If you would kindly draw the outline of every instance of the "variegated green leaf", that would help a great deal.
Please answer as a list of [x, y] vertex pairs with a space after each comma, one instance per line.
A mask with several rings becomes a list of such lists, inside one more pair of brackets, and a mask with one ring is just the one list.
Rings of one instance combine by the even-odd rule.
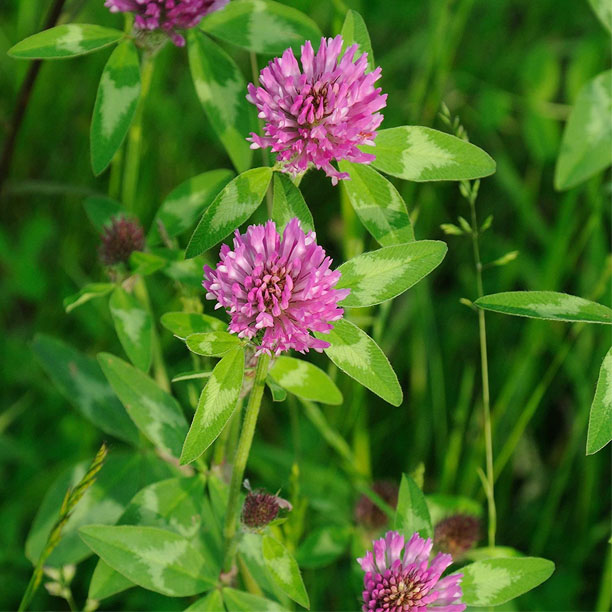
[[249, 133], [256, 130], [256, 122], [253, 107], [246, 99], [246, 83], [242, 74], [232, 58], [221, 48], [209, 38], [193, 28], [188, 35], [188, 51], [190, 68], [196, 92], [211, 125], [221, 141], [238, 172], [243, 172], [251, 166], [252, 152], [246, 139]]
[[612, 438], [612, 347], [604, 358], [600, 371], [595, 394], [591, 407], [587, 439], [587, 455], [596, 453], [609, 443]]
[[317, 25], [303, 13], [291, 7], [269, 0], [234, 0], [221, 11], [212, 12], [202, 21], [200, 27], [205, 31], [223, 40], [253, 52], [279, 55], [288, 47], [301, 45], [305, 40], [318, 41], [322, 35]]
[[612, 148], [609, 144], [612, 140], [612, 69], [600, 74], [586, 84], [580, 91], [565, 127], [560, 151], [555, 170], [555, 189], [564, 190], [576, 186], [612, 164]]
[[236, 336], [224, 331], [211, 331], [213, 332], [198, 333], [190, 335], [186, 338], [186, 344], [190, 351], [199, 355], [208, 356], [222, 356], [230, 350], [237, 348], [241, 345], [241, 340]]
[[612, 33], [612, 4], [607, 0], [589, 0], [590, 5], [597, 16], [610, 33]]
[[223, 600], [228, 612], [284, 612], [286, 609], [277, 602], [242, 591], [231, 588], [223, 588]]
[[374, 56], [367, 27], [362, 17], [357, 11], [349, 9], [346, 14], [341, 33], [344, 43], [345, 48], [353, 44], [358, 44], [358, 51], [355, 56], [358, 57], [363, 53], [368, 53], [368, 67], [369, 71], [375, 70]]
[[330, 347], [325, 349], [325, 353], [337, 367], [392, 405], [397, 406], [401, 404], [403, 396], [397, 377], [385, 355], [372, 338], [356, 326], [345, 319], [334, 322], [334, 327], [329, 334], [315, 333], [315, 337], [330, 343]]
[[86, 198], [83, 204], [87, 215], [92, 224], [97, 231], [102, 233], [105, 226], [109, 224], [113, 217], [119, 216], [125, 211], [120, 203], [110, 198], [103, 196], [91, 196]]
[[157, 447], [164, 452], [174, 457], [179, 457], [183, 440], [187, 431], [187, 423], [178, 402], [170, 395], [163, 390], [149, 377], [142, 372], [116, 356], [106, 353], [99, 353], [98, 360], [103, 371], [116, 394], [124, 405], [131, 418], [144, 435]]
[[196, 412], [184, 443], [180, 459], [182, 465], [195, 460], [213, 443], [225, 426], [235, 410], [242, 386], [245, 356], [243, 348], [239, 347], [226, 354], [217, 364], [201, 394]]
[[132, 294], [128, 293], [120, 287], [116, 287], [110, 300], [109, 305], [115, 328], [120, 341], [129, 359], [136, 367], [145, 372], [150, 368], [152, 354], [152, 319], [149, 313]]
[[272, 170], [268, 166], [249, 170], [241, 174], [227, 185], [204, 213], [193, 234], [186, 249], [185, 258], [191, 258], [202, 253], [222, 240], [237, 227], [249, 218], [259, 205], [264, 197], [272, 176]]
[[204, 558], [191, 544], [188, 539], [173, 532], [154, 527], [136, 526], [112, 526], [92, 524], [82, 527], [79, 531], [81, 537], [86, 544], [111, 567], [139, 586], [172, 597], [179, 597], [195, 595], [213, 587], [215, 582], [208, 577]]
[[393, 184], [371, 167], [363, 164], [355, 164], [342, 160], [339, 164], [340, 170], [349, 174], [351, 180], [341, 182], [355, 211], [360, 220], [373, 237], [383, 246], [412, 242], [415, 238], [411, 222], [405, 202]]
[[334, 405], [342, 403], [343, 399], [342, 394], [335, 384], [324, 371], [309, 362], [303, 360], [285, 356], [280, 356], [275, 360], [270, 373], [276, 383], [291, 393], [304, 399]]
[[447, 251], [447, 246], [444, 242], [425, 240], [386, 247], [359, 255], [341, 265], [338, 269], [342, 275], [336, 286], [338, 288], [350, 288], [351, 292], [342, 302], [342, 307], [363, 307], [375, 305], [400, 295], [434, 270], [443, 260]]
[[137, 105], [141, 90], [139, 58], [134, 42], [126, 40], [114, 50], [105, 66], [99, 85], [92, 118], [90, 135], [91, 145], [91, 163], [94, 174], [98, 175], [104, 171], [122, 144], [131, 124]]
[[300, 220], [302, 229], [306, 232], [314, 231], [314, 222], [310, 211], [300, 191], [286, 175], [281, 173], [274, 173], [273, 203], [272, 218], [276, 223], [277, 229], [281, 234], [286, 225], [291, 219], [296, 217]]
[[83, 287], [80, 291], [75, 294], [64, 299], [63, 304], [66, 313], [69, 313], [81, 305], [93, 299], [99, 298], [109, 294], [117, 286], [112, 283], [89, 283]]
[[84, 417], [105, 433], [134, 444], [139, 443], [139, 435], [136, 428], [106, 380], [95, 360], [82, 354], [64, 342], [46, 335], [37, 335], [31, 345], [34, 355], [59, 391]]
[[433, 534], [433, 530], [430, 516], [427, 504], [424, 495], [414, 480], [406, 474], [403, 474], [400, 487], [394, 525], [394, 529], [404, 534], [407, 538], [411, 537], [413, 533], [418, 532], [422, 538], [430, 538]]
[[607, 324], [612, 324], [612, 310], [606, 306], [572, 295], [549, 291], [518, 291], [514, 292], [504, 292], [485, 296], [475, 301], [476, 306], [483, 309], [511, 315], [551, 320]]
[[161, 240], [160, 230], [165, 236], [172, 238], [181, 234], [192, 226], [221, 190], [234, 176], [233, 171], [220, 169], [205, 172], [182, 183], [169, 194], [161, 205], [151, 226], [148, 236], [148, 244], [158, 244]]
[[160, 320], [161, 324], [172, 333], [183, 340], [192, 334], [223, 330], [227, 329], [227, 324], [220, 320], [211, 316], [198, 313], [180, 312], [169, 312], [162, 315]]
[[403, 126], [379, 131], [375, 141], [375, 146], [361, 146], [362, 151], [376, 155], [372, 165], [381, 171], [400, 178], [417, 182], [447, 180], [468, 180], [487, 176], [495, 172], [495, 162], [486, 152], [472, 144], [456, 137], [433, 129], [419, 126]]
[[473, 563], [461, 568], [462, 577], [461, 586], [463, 593], [461, 601], [470, 606], [486, 607], [499, 605], [511, 600], [529, 591], [545, 581], [551, 576], [555, 568], [554, 563], [545, 559], [533, 557], [514, 557], [512, 558], [494, 558]]
[[308, 595], [305, 588], [298, 565], [294, 558], [282, 543], [268, 535], [264, 535], [262, 543], [263, 556], [266, 568], [268, 573], [276, 585], [294, 601], [305, 608], [309, 608], [310, 604]]
[[83, 55], [115, 43], [125, 35], [122, 31], [91, 24], [66, 24], [42, 31], [23, 40], [9, 49], [8, 54], [18, 59], [56, 59]]
[[101, 559], [99, 559], [91, 578], [88, 593], [88, 598], [98, 600], [104, 599], [135, 586], [134, 583], [118, 572]]
[[225, 610], [220, 589], [215, 589], [202, 598], [197, 600], [187, 608], [186, 608], [184, 612], [221, 612]]

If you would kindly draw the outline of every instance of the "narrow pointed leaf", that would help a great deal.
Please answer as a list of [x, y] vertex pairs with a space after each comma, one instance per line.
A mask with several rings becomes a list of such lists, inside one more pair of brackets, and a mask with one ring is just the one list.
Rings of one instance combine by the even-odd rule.
[[190, 30], [188, 38], [188, 51], [191, 73], [196, 92], [211, 125], [221, 141], [238, 172], [243, 172], [251, 166], [252, 151], [246, 139], [249, 133], [256, 130], [256, 122], [253, 107], [245, 98], [247, 86], [243, 76], [235, 62], [225, 51], [209, 38], [196, 30]]
[[204, 213], [190, 240], [184, 257], [189, 258], [197, 256], [221, 241], [237, 227], [249, 218], [259, 205], [264, 197], [272, 176], [272, 170], [268, 166], [249, 170], [241, 174], [227, 185]]
[[363, 307], [375, 305], [400, 295], [434, 270], [443, 260], [447, 251], [447, 246], [444, 242], [424, 240], [386, 247], [359, 255], [341, 265], [338, 269], [342, 274], [336, 288], [350, 288], [351, 292], [342, 302], [342, 307]]
[[354, 57], [358, 57], [364, 53], [368, 53], [368, 71], [373, 71], [376, 67], [370, 37], [365, 23], [362, 17], [357, 11], [349, 9], [346, 14], [341, 33], [344, 43], [345, 48], [354, 44], [358, 44], [358, 51]]
[[88, 598], [98, 600], [104, 599], [135, 586], [135, 584], [123, 575], [116, 571], [103, 560], [99, 559], [91, 578], [89, 586]]
[[45, 30], [26, 38], [8, 50], [8, 54], [18, 59], [56, 59], [83, 55], [115, 43], [125, 35], [122, 31], [91, 24], [66, 24]]
[[572, 295], [549, 291], [518, 291], [514, 292], [506, 292], [488, 295], [478, 299], [473, 303], [480, 308], [506, 314], [539, 319], [608, 324], [612, 324], [612, 310], [606, 306]]
[[342, 160], [339, 164], [340, 170], [349, 174], [351, 180], [342, 182], [342, 186], [345, 190], [354, 209], [361, 222], [382, 247], [414, 241], [414, 232], [405, 202], [393, 184], [374, 169], [364, 164], [355, 164]]
[[511, 600], [529, 591], [548, 579], [552, 574], [555, 568], [554, 563], [545, 559], [533, 557], [515, 557], [511, 558], [494, 558], [475, 562], [462, 568], [461, 572], [463, 576], [461, 583], [463, 594], [461, 601], [470, 606], [486, 607], [499, 605]]
[[215, 589], [202, 598], [197, 600], [187, 608], [186, 608], [184, 612], [220, 612], [225, 610], [223, 603], [222, 595], [220, 590]]
[[612, 347], [604, 358], [600, 371], [594, 398], [591, 406], [587, 439], [587, 456], [596, 453], [609, 443], [612, 438]]
[[245, 354], [243, 349], [239, 347], [225, 355], [217, 364], [201, 394], [196, 412], [184, 443], [180, 459], [182, 465], [195, 460], [211, 445], [221, 432], [229, 420], [235, 410], [242, 386]]
[[144, 372], [148, 371], [152, 357], [152, 319], [149, 313], [132, 294], [128, 293], [120, 287], [116, 287], [110, 300], [109, 305], [115, 328], [120, 341], [130, 361], [138, 368]]
[[139, 370], [119, 358], [107, 353], [99, 353], [98, 361], [111, 386], [125, 407], [128, 413], [136, 425], [151, 442], [162, 451], [174, 457], [179, 457], [183, 440], [187, 431], [187, 423], [178, 402], [170, 395], [163, 390], [149, 377]]
[[394, 525], [395, 529], [403, 533], [407, 538], [411, 537], [413, 533], [418, 532], [422, 538], [429, 538], [433, 536], [433, 530], [430, 516], [426, 500], [421, 490], [413, 479], [406, 474], [403, 474], [400, 487]]
[[220, 320], [211, 316], [198, 313], [178, 312], [169, 312], [162, 315], [160, 320], [161, 324], [172, 333], [178, 337], [184, 339], [193, 334], [227, 329], [227, 324]]
[[334, 405], [341, 404], [343, 399], [342, 394], [335, 384], [324, 371], [312, 364], [303, 360], [285, 356], [280, 356], [275, 361], [270, 373], [276, 383], [291, 393], [307, 400]]
[[275, 402], [281, 402], [285, 401], [287, 396], [287, 392], [276, 382], [272, 376], [268, 375], [266, 379], [266, 384], [269, 389], [272, 396], [272, 400]]
[[186, 338], [186, 344], [190, 351], [199, 355], [208, 356], [221, 356], [229, 351], [238, 347], [241, 345], [241, 340], [236, 336], [224, 331], [210, 331], [212, 332], [198, 333], [190, 335]]
[[278, 603], [249, 593], [231, 588], [224, 588], [222, 592], [224, 602], [228, 612], [284, 612], [285, 608]]
[[309, 608], [310, 605], [309, 600], [300, 572], [298, 565], [294, 558], [285, 547], [282, 543], [268, 535], [264, 535], [262, 543], [263, 556], [266, 568], [270, 576], [276, 585], [294, 601], [305, 608]]
[[80, 529], [79, 533], [84, 542], [109, 565], [139, 586], [172, 597], [179, 597], [195, 595], [209, 589], [215, 584], [207, 575], [205, 560], [191, 544], [188, 539], [173, 532], [153, 527], [89, 525]]
[[586, 84], [579, 93], [564, 130], [560, 151], [555, 170], [555, 189], [564, 190], [576, 186], [612, 164], [612, 148], [609, 144], [612, 140], [612, 69], [600, 74]]
[[495, 162], [486, 152], [474, 145], [449, 134], [421, 126], [402, 126], [379, 131], [375, 141], [375, 146], [361, 146], [362, 151], [376, 155], [372, 165], [379, 170], [396, 177], [417, 182], [447, 180], [469, 180], [487, 176], [495, 173]]
[[122, 144], [131, 124], [141, 91], [139, 58], [135, 45], [127, 39], [113, 51], [103, 71], [99, 85], [92, 118], [90, 135], [91, 145], [91, 163], [94, 174], [98, 175], [104, 171]]
[[274, 173], [273, 207], [272, 214], [272, 219], [276, 222], [277, 230], [280, 234], [286, 225], [291, 219], [296, 217], [300, 220], [302, 229], [306, 232], [314, 231], [314, 222], [310, 211], [300, 191], [285, 174], [278, 173]]
[[49, 336], [38, 334], [31, 345], [36, 358], [64, 398], [69, 402], [88, 420], [107, 434], [137, 445], [139, 440], [138, 431], [106, 380], [96, 360], [81, 353], [62, 341]]
[[66, 313], [70, 313], [71, 311], [93, 299], [103, 297], [109, 294], [117, 286], [112, 283], [89, 283], [83, 287], [80, 291], [75, 294], [64, 299], [63, 304]]
[[304, 13], [286, 5], [270, 0], [234, 0], [222, 10], [211, 13], [200, 23], [201, 29], [227, 42], [256, 53], [279, 55], [288, 47], [297, 47], [307, 40], [318, 41], [322, 35], [316, 23]]
[[151, 226], [148, 236], [148, 244], [157, 244], [161, 241], [160, 228], [164, 235], [170, 238], [177, 236], [193, 226], [196, 221], [228, 182], [233, 178], [234, 174], [231, 170], [220, 169], [205, 172], [182, 183], [169, 194], [161, 205]]
[[356, 326], [345, 319], [334, 322], [334, 327], [329, 334], [315, 333], [316, 338], [329, 342], [331, 346], [324, 351], [337, 367], [392, 405], [397, 406], [401, 404], [403, 396], [397, 377], [385, 355], [372, 338]]

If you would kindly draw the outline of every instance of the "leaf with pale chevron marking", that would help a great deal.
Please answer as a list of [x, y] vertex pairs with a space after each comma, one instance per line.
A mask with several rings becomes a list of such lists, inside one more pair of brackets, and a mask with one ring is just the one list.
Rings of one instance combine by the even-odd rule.
[[283, 544], [269, 535], [264, 535], [262, 542], [262, 549], [266, 570], [276, 585], [294, 601], [305, 608], [309, 608], [310, 604], [308, 595], [306, 591], [298, 565], [294, 558]]
[[161, 324], [172, 333], [179, 338], [184, 339], [193, 334], [224, 330], [228, 327], [226, 323], [214, 317], [200, 313], [184, 312], [169, 312], [162, 315], [160, 320]]
[[300, 191], [286, 175], [278, 172], [274, 174], [273, 205], [272, 218], [275, 222], [279, 233], [282, 233], [287, 223], [293, 218], [298, 218], [301, 223], [301, 227], [305, 232], [314, 231], [314, 222], [310, 211]]
[[212, 332], [198, 333], [187, 336], [186, 343], [190, 351], [196, 354], [206, 356], [222, 356], [230, 350], [241, 346], [241, 340], [236, 336], [224, 331], [210, 331]]

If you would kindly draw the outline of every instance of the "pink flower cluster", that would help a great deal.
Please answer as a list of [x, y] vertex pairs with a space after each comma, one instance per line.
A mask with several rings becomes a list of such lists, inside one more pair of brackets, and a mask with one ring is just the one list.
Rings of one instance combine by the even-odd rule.
[[321, 351], [330, 344], [310, 335], [310, 331], [327, 333], [333, 327], [329, 323], [342, 318], [343, 310], [336, 304], [348, 295], [349, 289], [333, 289], [340, 277], [340, 272], [330, 270], [331, 259], [326, 256], [324, 249], [316, 244], [314, 232], [305, 233], [301, 228], [299, 220], [295, 217], [287, 225], [282, 236], [277, 233], [275, 223], [269, 220], [264, 226], [252, 224], [243, 235], [236, 229], [233, 250], [225, 243], [220, 250], [220, 261], [215, 270], [206, 265], [203, 285], [207, 291], [206, 299], [217, 300], [216, 308], [226, 308], [231, 316], [229, 331], [243, 338], [252, 339], [259, 335], [259, 353], [277, 354], [292, 349], [306, 353], [310, 348]]
[[229, 0], [105, 0], [105, 6], [109, 8], [111, 12], [134, 12], [134, 26], [140, 30], [162, 30], [166, 32], [177, 46], [184, 46], [186, 39], [176, 31], [195, 27], [206, 14], [217, 10], [225, 6]]
[[345, 160], [361, 163], [370, 163], [376, 156], [360, 152], [358, 145], [372, 145], [383, 116], [378, 111], [386, 106], [386, 96], [373, 84], [382, 76], [380, 67], [367, 74], [367, 54], [363, 54], [355, 61], [357, 45], [351, 45], [342, 56], [343, 38], [339, 35], [333, 39], [322, 39], [316, 56], [309, 40], [301, 48], [301, 69], [292, 50], [288, 49], [261, 71], [259, 88], [249, 83], [247, 99], [258, 107], [260, 118], [265, 120], [264, 135], [250, 134], [251, 148], [271, 148], [286, 172], [296, 175], [304, 172], [312, 165], [325, 171], [334, 184], [349, 177], [332, 166], [331, 160]]
[[462, 591], [460, 586], [461, 574], [454, 574], [441, 578], [442, 574], [453, 561], [450, 554], [437, 554], [430, 564], [429, 558], [432, 547], [431, 539], [424, 540], [416, 532], [407, 543], [403, 535], [390, 531], [382, 538], [373, 543], [374, 553], [369, 550], [364, 557], [357, 560], [365, 572], [362, 612], [426, 612], [427, 610], [439, 612], [462, 612], [467, 607], [460, 602]]

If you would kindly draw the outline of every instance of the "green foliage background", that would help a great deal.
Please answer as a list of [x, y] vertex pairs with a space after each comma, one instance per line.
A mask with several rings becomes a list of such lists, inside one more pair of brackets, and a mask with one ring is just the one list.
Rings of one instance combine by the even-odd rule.
[[[564, 193], [553, 191], [553, 175], [563, 124], [582, 84], [610, 66], [610, 39], [585, 0], [407, 0], [371, 1], [287, 0], [313, 18], [327, 35], [338, 31], [347, 6], [359, 10], [368, 24], [377, 63], [383, 67], [382, 87], [389, 95], [383, 127], [414, 123], [445, 129], [436, 116], [442, 99], [463, 122], [472, 140], [497, 161], [497, 174], [482, 181], [478, 205], [481, 217], [494, 214], [493, 226], [482, 238], [483, 261], [493, 261], [512, 249], [521, 251], [516, 261], [485, 271], [485, 293], [517, 289], [561, 290], [610, 305], [610, 171]], [[64, 468], [94, 455], [101, 434], [69, 407], [33, 358], [29, 345], [35, 332], [51, 333], [92, 354], [104, 350], [122, 354], [104, 301], [94, 301], [66, 316], [61, 301], [87, 282], [104, 279], [96, 253], [98, 239], [81, 206], [84, 195], [107, 190], [108, 173], [95, 180], [89, 163], [89, 123], [99, 77], [109, 52], [43, 64], [18, 141], [11, 174], [1, 202], [0, 253], [0, 382], [3, 400], [0, 421], [0, 608], [15, 609], [32, 569], [23, 552], [26, 535], [47, 488]], [[586, 423], [600, 364], [610, 343], [609, 329], [588, 325], [574, 337], [569, 325], [488, 314], [489, 352], [497, 453], [536, 394], [537, 408], [497, 484], [498, 542], [555, 561], [557, 570], [546, 584], [516, 602], [516, 610], [594, 610], [608, 557], [610, 448], [585, 458]], [[476, 316], [458, 300], [476, 296], [469, 240], [444, 235], [438, 226], [468, 212], [455, 183], [419, 184], [395, 182], [415, 217], [417, 239], [446, 239], [450, 252], [434, 275], [394, 302], [384, 329], [374, 330], [399, 376], [406, 396], [401, 408], [392, 408], [368, 392], [346, 384], [344, 406], [324, 407], [328, 419], [355, 447], [366, 468], [369, 461], [351, 435], [362, 406], [368, 406], [372, 475], [395, 480], [425, 463], [425, 492], [462, 494], [484, 501], [475, 468], [483, 463], [479, 401], [478, 340]], [[151, 218], [162, 198], [183, 180], [209, 169], [232, 167], [223, 149], [208, 125], [191, 83], [185, 51], [168, 45], [160, 54], [144, 119], [145, 135], [138, 205]], [[305, 417], [301, 422], [299, 448], [303, 494], [311, 498], [307, 527], [343, 521], [358, 496], [336, 456]], [[16, 42], [39, 30], [49, 3], [15, 0], [0, 6], [0, 133], [5, 133], [28, 63], [11, 60], [4, 52]], [[295, 446], [286, 409], [265, 404], [249, 468], [252, 483], [286, 490]], [[340, 217], [339, 193], [321, 173], [311, 173], [301, 185], [315, 216], [319, 239], [338, 259], [351, 254], [360, 242], [373, 246], [358, 223]], [[352, 561], [344, 560], [323, 570], [307, 570], [304, 577], [315, 609], [341, 609], [341, 602], [355, 601], [360, 591], [347, 579]], [[182, 602], [134, 589], [102, 602], [101, 609], [181, 609]], [[71, 20], [123, 27], [121, 17], [110, 15], [99, 0], [67, 2]], [[171, 281], [157, 278], [152, 296], [157, 313], [173, 309]], [[332, 481], [338, 505], [331, 513], [317, 503], [316, 479]], [[180, 372], [188, 356], [166, 331], [162, 338], [173, 372]], [[94, 558], [84, 563], [75, 580], [75, 597], [84, 600]], [[35, 609], [50, 609], [63, 603], [39, 591]], [[248, 53], [231, 48], [245, 75], [251, 76]]]

